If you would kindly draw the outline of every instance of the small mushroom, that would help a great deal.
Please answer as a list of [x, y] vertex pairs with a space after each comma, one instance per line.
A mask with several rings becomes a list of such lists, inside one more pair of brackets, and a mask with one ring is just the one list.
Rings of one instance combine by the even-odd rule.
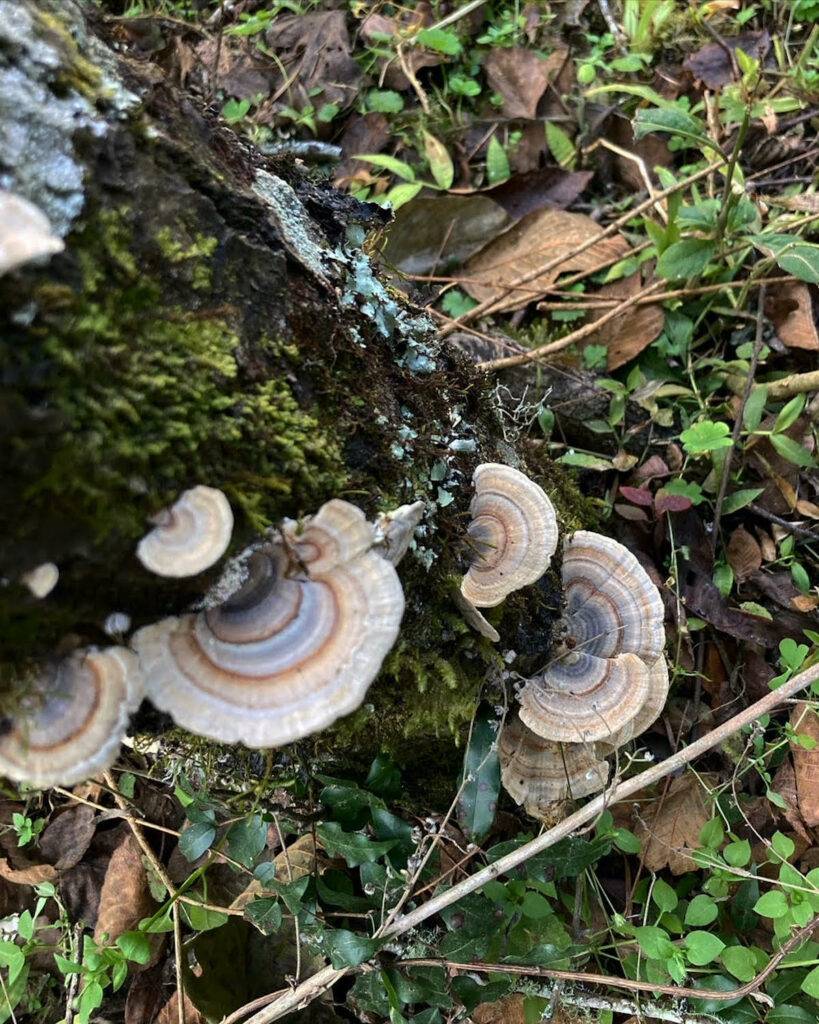
[[568, 743], [562, 744], [543, 739], [526, 727], [517, 716], [506, 721], [501, 733], [498, 747], [502, 783], [513, 799], [534, 817], [538, 817], [548, 804], [567, 799], [578, 799], [600, 791], [606, 786], [609, 770], [607, 763], [599, 758], [593, 745]]
[[649, 690], [647, 698], [635, 717], [619, 730], [599, 742], [598, 746], [602, 753], [609, 754], [644, 733], [659, 717], [665, 706], [669, 689], [669, 679], [668, 670], [664, 656], [660, 656], [649, 669]]
[[136, 632], [132, 642], [141, 662], [149, 698], [185, 729], [222, 742], [242, 742], [253, 748], [283, 745], [322, 729], [359, 706], [397, 636], [404, 606], [403, 592], [394, 566], [374, 550], [375, 531], [358, 507], [333, 499], [300, 527], [286, 520], [279, 539], [257, 550], [248, 561], [248, 580], [224, 603], [206, 611], [165, 620]]
[[143, 691], [136, 655], [124, 648], [112, 647], [104, 650], [86, 649], [75, 652], [58, 663], [33, 682], [30, 694], [24, 698], [19, 712], [13, 717], [10, 728], [0, 734], [0, 775], [41, 788], [57, 785], [72, 785], [91, 777], [113, 764], [128, 726], [129, 715], [139, 705]]
[[664, 644], [663, 607], [659, 592], [632, 553], [611, 538], [580, 530], [565, 542], [562, 570], [565, 602], [564, 635], [554, 660], [543, 675], [527, 681], [520, 694], [522, 721], [543, 738], [571, 742], [586, 742], [610, 738], [638, 716], [650, 696], [652, 668], [662, 654]]
[[379, 515], [376, 521], [376, 529], [381, 538], [383, 556], [394, 565], [398, 564], [407, 552], [415, 531], [422, 520], [426, 507], [424, 501], [418, 501], [411, 504], [403, 505], [393, 511]]
[[43, 599], [54, 589], [59, 579], [59, 569], [52, 561], [40, 565], [22, 575], [21, 581], [29, 590], [36, 599]]
[[55, 254], [64, 250], [64, 242], [53, 233], [49, 220], [36, 206], [20, 196], [8, 191], [0, 190], [0, 277], [32, 260]]
[[171, 508], [159, 513], [154, 520], [156, 527], [142, 539], [137, 547], [137, 557], [148, 570], [160, 576], [177, 578], [195, 575], [212, 566], [225, 552], [230, 542], [233, 526], [233, 516], [228, 500], [220, 490], [201, 485], [184, 492]]
[[473, 551], [473, 561], [462, 582], [461, 593], [474, 607], [492, 607], [498, 605], [512, 592], [537, 581], [547, 569], [557, 544], [558, 531], [556, 515], [551, 502], [543, 490], [523, 473], [511, 467], [495, 463], [486, 463], [478, 466], [473, 475], [475, 492], [470, 508], [472, 519], [468, 531]]

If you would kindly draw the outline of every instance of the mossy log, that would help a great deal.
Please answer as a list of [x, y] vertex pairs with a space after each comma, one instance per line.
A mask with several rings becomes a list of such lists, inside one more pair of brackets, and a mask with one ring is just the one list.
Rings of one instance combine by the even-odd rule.
[[[421, 498], [431, 510], [417, 547], [400, 566], [408, 605], [401, 636], [362, 710], [314, 741], [320, 750], [343, 749], [356, 761], [384, 748], [418, 757], [469, 721], [479, 689], [500, 661], [498, 649], [468, 630], [450, 600], [451, 587], [463, 570], [463, 538], [473, 467], [480, 461], [497, 460], [526, 467], [550, 492], [566, 527], [580, 525], [574, 488], [534, 450], [527, 454], [502, 425], [489, 388], [458, 350], [437, 340], [431, 321], [413, 311], [376, 276], [360, 245], [384, 220], [383, 210], [353, 201], [289, 164], [266, 161], [218, 119], [159, 77], [153, 67], [117, 52], [105, 21], [72, 0], [0, 0], [0, 187], [20, 194], [45, 211], [66, 249], [44, 265], [26, 267], [1, 278], [0, 503], [0, 675], [6, 708], [41, 660], [80, 644], [111, 643], [102, 626], [111, 612], [126, 612], [135, 627], [192, 606], [213, 581], [213, 575], [166, 582], [146, 572], [133, 555], [150, 517], [195, 483], [225, 490], [237, 516], [233, 552], [285, 516], [300, 517], [335, 495], [354, 502], [370, 515]], [[549, 578], [491, 614], [507, 648], [542, 659], [557, 605], [554, 580]], [[60, 583], [45, 599], [36, 600], [21, 583], [21, 574], [44, 562], [57, 563]]]

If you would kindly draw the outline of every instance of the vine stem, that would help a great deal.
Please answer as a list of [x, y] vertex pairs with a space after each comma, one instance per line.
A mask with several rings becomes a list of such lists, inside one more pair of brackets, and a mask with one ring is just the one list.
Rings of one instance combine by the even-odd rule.
[[[480, 870], [397, 919], [381, 935], [385, 938], [392, 938], [409, 932], [430, 918], [491, 881], [526, 862], [590, 822], [612, 805], [625, 799], [670, 775], [775, 709], [783, 702], [819, 680], [819, 663], [806, 669], [723, 724], [663, 761], [624, 781], [617, 783], [553, 827], [519, 848]], [[247, 1020], [246, 1024], [267, 1024], [306, 1006], [348, 973], [352, 968], [337, 969], [328, 965], [296, 987]]]

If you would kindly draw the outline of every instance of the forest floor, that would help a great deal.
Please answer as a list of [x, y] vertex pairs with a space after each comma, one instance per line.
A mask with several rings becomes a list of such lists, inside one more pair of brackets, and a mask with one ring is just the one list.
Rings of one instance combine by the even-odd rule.
[[[110, 39], [214, 110], [251, 144], [396, 215], [366, 246], [386, 277], [489, 374], [511, 431], [573, 472], [601, 531], [634, 551], [664, 598], [671, 689], [663, 715], [618, 761], [624, 779], [703, 737], [819, 660], [819, 268], [816, 128], [819, 124], [819, 2], [815, 0], [565, 0], [561, 2], [366, 3], [359, 0], [96, 0]], [[819, 996], [819, 685], [778, 712], [762, 716], [696, 762], [596, 817], [590, 827], [461, 899], [400, 939], [378, 934], [399, 900], [417, 906], [532, 838], [540, 829], [500, 788], [493, 706], [481, 705], [468, 735], [447, 738], [464, 749], [465, 773], [450, 780], [451, 807], [408, 798], [401, 765], [381, 755], [364, 779], [334, 779], [268, 756], [257, 779], [214, 777], [184, 755], [127, 752], [105, 780], [44, 794], [3, 787], [0, 815], [0, 1021], [123, 1020], [130, 1024], [245, 1020], [329, 961], [350, 973], [301, 1012], [312, 1017], [435, 1024], [469, 1018], [480, 1024], [660, 1019], [688, 1024], [815, 1024]], [[541, 816], [551, 826], [572, 808], [562, 803]]]

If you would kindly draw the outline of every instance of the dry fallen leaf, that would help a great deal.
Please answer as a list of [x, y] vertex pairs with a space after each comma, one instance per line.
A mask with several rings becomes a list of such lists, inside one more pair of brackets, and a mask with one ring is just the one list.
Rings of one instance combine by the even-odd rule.
[[726, 552], [728, 562], [738, 582], [743, 582], [760, 569], [762, 562], [762, 550], [753, 536], [742, 526], [733, 531], [729, 539]]
[[673, 779], [664, 800], [658, 796], [652, 804], [644, 807], [635, 830], [643, 845], [644, 863], [649, 870], [658, 871], [667, 866], [673, 874], [679, 875], [696, 869], [696, 864], [687, 852], [699, 848], [699, 836], [702, 828], [711, 817], [700, 781], [692, 772]]
[[[463, 269], [462, 287], [479, 302], [496, 299], [505, 294], [507, 285], [524, 274], [535, 271], [553, 260], [566, 257], [578, 246], [601, 234], [603, 229], [589, 217], [561, 210], [543, 209], [526, 216], [470, 259]], [[519, 308], [542, 296], [562, 273], [592, 269], [607, 260], [623, 257], [631, 250], [622, 236], [614, 235], [602, 239], [578, 255], [572, 256], [509, 294], [504, 303], [505, 310]]]
[[798, 735], [810, 737], [817, 745], [812, 749], [808, 750], [796, 743], [791, 742], [791, 751], [794, 767], [799, 810], [805, 823], [811, 827], [819, 824], [819, 718], [807, 702], [798, 701], [791, 714], [790, 723]]
[[526, 1017], [524, 1008], [525, 998], [523, 994], [517, 993], [497, 1001], [478, 1004], [473, 1011], [471, 1015], [474, 1024], [525, 1024]]
[[[177, 994], [175, 991], [156, 1017], [155, 1024], [178, 1024], [180, 1018]], [[184, 1003], [184, 1018], [187, 1024], [205, 1024], [205, 1019], [191, 1002], [187, 995], [183, 993]]]
[[0, 878], [15, 884], [30, 885], [37, 885], [43, 882], [54, 882], [57, 877], [57, 871], [54, 866], [49, 864], [35, 865], [15, 870], [10, 865], [6, 858], [0, 858]]
[[[604, 325], [588, 340], [587, 344], [603, 345], [607, 350], [607, 367], [609, 371], [615, 370], [637, 356], [662, 332], [665, 321], [662, 305], [653, 303], [633, 307]], [[597, 296], [620, 301], [634, 295], [644, 286], [638, 272], [627, 277], [604, 286], [593, 294]], [[599, 319], [606, 311], [590, 314], [589, 320]]]
[[767, 31], [757, 32], [745, 32], [733, 37], [727, 38], [718, 43], [708, 43], [685, 59], [682, 66], [692, 73], [693, 77], [708, 89], [714, 90], [726, 85], [734, 78], [735, 51], [739, 49], [756, 60], [763, 60], [770, 46], [770, 37]]
[[791, 758], [787, 757], [775, 774], [771, 786], [772, 791], [776, 793], [785, 801], [786, 807], [780, 813], [799, 836], [812, 842], [812, 837], [800, 815], [798, 801], [795, 772]]
[[819, 350], [819, 335], [815, 324], [811, 292], [805, 283], [794, 281], [780, 285], [766, 297], [765, 312], [775, 327], [777, 335], [786, 347], [810, 350]]
[[102, 933], [107, 933], [112, 942], [125, 932], [135, 929], [143, 918], [150, 916], [156, 906], [151, 897], [146, 870], [143, 864], [141, 849], [130, 831], [124, 837], [111, 856], [102, 886], [94, 938], [99, 941]]
[[502, 112], [506, 117], [516, 119], [534, 119], [537, 115], [538, 104], [549, 83], [560, 70], [565, 62], [567, 54], [565, 49], [554, 50], [548, 58], [542, 58], [532, 49], [512, 47], [492, 49], [486, 59], [484, 69], [491, 88], [503, 98]]
[[64, 871], [78, 864], [87, 851], [95, 834], [97, 822], [97, 811], [86, 805], [75, 805], [67, 808], [53, 819], [45, 829], [39, 841], [39, 849], [45, 860], [52, 862], [58, 871]]
[[[320, 843], [316, 843], [312, 834], [308, 833], [299, 838], [284, 850], [280, 851], [273, 860], [276, 878], [286, 882], [314, 874], [317, 870], [321, 871], [329, 862], [320, 853], [321, 848]], [[248, 886], [232, 903], [232, 908], [241, 909], [266, 890], [263, 883], [255, 878]]]

